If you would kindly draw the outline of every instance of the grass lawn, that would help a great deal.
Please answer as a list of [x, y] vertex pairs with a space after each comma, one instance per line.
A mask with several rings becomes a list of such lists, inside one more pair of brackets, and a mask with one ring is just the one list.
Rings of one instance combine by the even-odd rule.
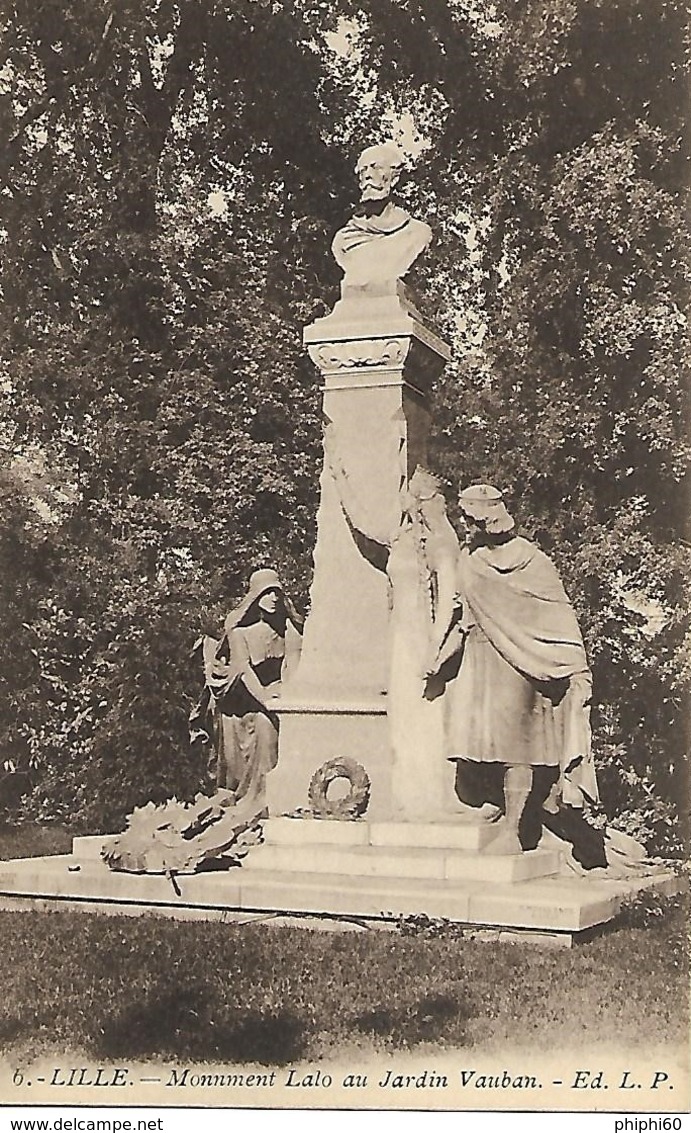
[[[332, 933], [267, 924], [232, 925], [90, 915], [72, 912], [0, 912], [0, 945], [5, 962], [0, 1022], [0, 1057], [35, 1059], [62, 1050], [80, 1052], [92, 1059], [153, 1057], [278, 1065], [326, 1057], [347, 1046], [380, 1053], [405, 1049], [473, 1047], [477, 1050], [520, 1042], [534, 1050], [582, 1047], [596, 1042], [628, 1046], [682, 1043], [687, 1032], [687, 959], [683, 908], [677, 907], [643, 927], [625, 926], [572, 949], [543, 949], [531, 944], [485, 943], [448, 933], [408, 935], [396, 932]], [[66, 851], [70, 840], [65, 831], [0, 833], [0, 857]]]

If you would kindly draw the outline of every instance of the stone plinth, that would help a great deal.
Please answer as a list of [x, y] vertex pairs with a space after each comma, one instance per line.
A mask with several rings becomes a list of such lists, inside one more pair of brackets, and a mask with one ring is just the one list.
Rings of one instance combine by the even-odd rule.
[[[537, 850], [515, 855], [493, 856], [482, 851], [491, 840], [493, 832], [482, 825], [446, 824], [424, 824], [366, 821], [343, 822], [328, 820], [277, 818], [264, 823], [264, 844], [254, 847], [243, 866], [245, 873], [275, 872], [289, 865], [296, 874], [325, 874], [369, 878], [447, 881], [484, 879], [487, 883], [516, 882], [553, 875], [559, 872], [559, 854], [553, 851]], [[350, 828], [348, 841], [344, 836], [343, 828]]]
[[366, 768], [372, 786], [368, 816], [385, 819], [390, 813], [391, 785], [391, 762], [389, 756], [389, 736], [385, 693], [338, 702], [335, 689], [330, 700], [325, 692], [311, 699], [306, 692], [299, 702], [292, 702], [283, 697], [280, 712], [279, 757], [277, 767], [267, 778], [267, 796], [269, 812], [273, 815], [291, 814], [307, 807], [309, 783], [314, 773], [325, 761], [345, 756], [355, 760]]
[[[163, 875], [140, 875], [112, 872], [100, 858], [100, 849], [109, 838], [75, 838], [72, 855], [0, 862], [0, 909], [77, 909], [87, 912], [135, 915], [155, 914], [184, 919], [240, 920], [277, 915], [317, 916], [339, 928], [345, 919], [375, 926], [393, 922], [397, 917], [426, 915], [469, 925], [527, 930], [536, 934], [555, 933], [568, 944], [571, 935], [612, 919], [624, 901], [645, 890], [669, 893], [679, 892], [681, 882], [671, 872], [628, 880], [595, 879], [553, 872], [558, 855], [548, 849], [510, 858], [495, 858], [482, 852], [482, 827], [473, 829], [459, 824], [422, 824], [273, 819], [265, 823], [266, 845], [254, 847], [242, 865], [226, 871], [177, 876], [177, 891]], [[448, 864], [465, 860], [470, 867], [454, 873]], [[416, 853], [417, 870], [411, 877], [408, 857]], [[423, 859], [431, 863], [421, 872]], [[370, 864], [379, 860], [383, 869]]]
[[[310, 612], [306, 622], [301, 660], [294, 674], [284, 686], [279, 713], [281, 720], [278, 767], [268, 778], [268, 801], [271, 814], [283, 814], [307, 805], [307, 787], [314, 771], [330, 758], [348, 756], [363, 764], [372, 781], [371, 814], [381, 818], [390, 813], [390, 759], [386, 709], [386, 695], [389, 661], [389, 591], [385, 556], [401, 522], [401, 491], [417, 464], [425, 462], [430, 417], [429, 396], [433, 381], [449, 357], [448, 347], [425, 323], [401, 284], [387, 294], [363, 295], [348, 289], [331, 314], [305, 329], [304, 341], [323, 378], [323, 409], [327, 451], [322, 474]], [[333, 460], [343, 472], [362, 513], [361, 530], [356, 531], [346, 518], [332, 470]]]

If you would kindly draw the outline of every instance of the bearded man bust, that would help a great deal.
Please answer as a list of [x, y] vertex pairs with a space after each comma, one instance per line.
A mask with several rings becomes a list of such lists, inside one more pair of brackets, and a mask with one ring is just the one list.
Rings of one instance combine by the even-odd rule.
[[336, 233], [332, 245], [332, 253], [345, 274], [342, 285], [344, 294], [351, 288], [380, 291], [402, 279], [431, 240], [432, 232], [428, 225], [411, 217], [408, 212], [394, 203], [390, 196], [400, 178], [403, 162], [401, 154], [392, 144], [370, 146], [361, 153], [356, 166], [361, 195], [360, 203], [353, 217]]

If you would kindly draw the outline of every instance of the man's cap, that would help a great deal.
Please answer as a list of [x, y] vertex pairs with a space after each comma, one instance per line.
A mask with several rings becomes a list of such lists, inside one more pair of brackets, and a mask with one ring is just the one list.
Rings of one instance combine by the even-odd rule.
[[511, 530], [514, 526], [514, 522], [508, 512], [504, 503], [503, 493], [492, 485], [481, 483], [471, 485], [461, 491], [459, 495], [459, 504], [462, 511], [472, 519], [483, 522], [487, 530], [492, 533], [499, 533]]

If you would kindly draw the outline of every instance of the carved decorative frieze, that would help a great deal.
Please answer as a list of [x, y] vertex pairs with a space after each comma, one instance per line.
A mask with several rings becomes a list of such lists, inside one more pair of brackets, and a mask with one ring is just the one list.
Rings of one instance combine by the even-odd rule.
[[373, 338], [353, 339], [346, 341], [319, 343], [309, 346], [310, 357], [322, 372], [336, 372], [345, 370], [381, 367], [385, 368], [402, 366], [407, 355], [410, 345], [410, 338], [406, 337], [396, 338]]

